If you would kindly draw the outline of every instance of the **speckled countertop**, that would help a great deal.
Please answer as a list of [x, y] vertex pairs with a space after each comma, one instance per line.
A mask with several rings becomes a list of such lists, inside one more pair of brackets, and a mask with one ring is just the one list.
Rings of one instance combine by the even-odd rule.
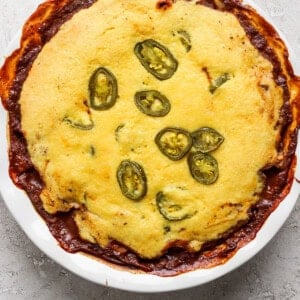
[[[300, 222], [299, 218], [300, 212], [300, 201], [284, 226], [272, 241], [257, 256], [237, 270], [211, 283], [191, 289], [175, 292], [156, 294], [138, 294], [121, 291], [96, 285], [78, 277], [67, 271], [48, 258], [31, 243], [11, 216], [0, 196], [0, 234], [1, 238], [0, 247], [0, 299], [10, 300], [25, 299], [31, 300], [56, 299], [142, 299], [187, 299], [216, 300], [220, 299], [237, 300], [277, 299], [281, 300], [300, 299]], [[298, 63], [300, 59], [300, 0], [255, 0], [268, 14], [286, 37], [294, 52], [290, 53], [294, 60], [298, 54]], [[25, 20], [42, 0], [0, 0], [0, 56], [2, 60], [7, 46], [16, 33], [21, 27]], [[300, 74], [299, 68], [296, 73]]]

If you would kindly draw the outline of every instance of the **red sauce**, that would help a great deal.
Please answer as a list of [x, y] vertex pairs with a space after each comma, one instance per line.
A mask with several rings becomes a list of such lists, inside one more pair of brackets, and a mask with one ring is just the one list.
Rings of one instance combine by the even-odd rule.
[[[159, 258], [151, 260], [142, 259], [131, 250], [116, 241], [112, 241], [110, 245], [106, 248], [81, 240], [73, 217], [73, 212], [50, 215], [44, 209], [39, 196], [44, 186], [39, 174], [34, 168], [27, 150], [27, 143], [22, 131], [20, 108], [18, 103], [22, 87], [34, 61], [44, 45], [48, 41], [56, 34], [62, 24], [68, 20], [78, 11], [90, 7], [96, 0], [55, 0], [41, 5], [37, 11], [25, 25], [20, 49], [15, 52], [7, 60], [0, 72], [0, 94], [2, 98], [4, 107], [8, 110], [9, 120], [10, 147], [9, 152], [10, 167], [9, 171], [12, 179], [17, 186], [26, 191], [37, 211], [46, 222], [51, 232], [65, 250], [72, 253], [81, 251], [103, 259], [116, 264], [162, 276], [171, 276], [199, 268], [208, 268], [224, 263], [236, 253], [236, 251], [255, 238], [257, 233], [267, 218], [276, 208], [288, 193], [291, 187], [296, 162], [295, 153], [297, 141], [297, 128], [291, 127], [293, 109], [289, 101], [290, 95], [287, 83], [287, 79], [283, 72], [281, 63], [274, 51], [269, 45], [265, 36], [278, 37], [272, 26], [247, 7], [243, 7], [239, 0], [225, 0], [222, 9], [235, 14], [252, 43], [273, 65], [273, 75], [278, 86], [282, 87], [284, 94], [284, 103], [278, 125], [281, 129], [281, 138], [277, 148], [280, 152], [288, 143], [288, 150], [280, 166], [270, 166], [261, 171], [265, 179], [265, 188], [261, 194], [260, 201], [249, 210], [249, 221], [244, 224], [240, 224], [222, 236], [219, 240], [206, 243], [201, 251], [196, 253], [190, 253], [184, 247], [184, 243], [177, 242]], [[293, 75], [286, 48], [282, 46], [285, 53], [285, 63], [292, 78], [300, 84], [299, 80]], [[202, 0], [197, 3], [208, 6], [214, 9], [218, 9], [213, 0]], [[158, 1], [158, 8], [171, 8], [173, 1]], [[251, 24], [254, 17], [264, 30], [264, 36]], [[299, 106], [300, 94], [295, 105]]]

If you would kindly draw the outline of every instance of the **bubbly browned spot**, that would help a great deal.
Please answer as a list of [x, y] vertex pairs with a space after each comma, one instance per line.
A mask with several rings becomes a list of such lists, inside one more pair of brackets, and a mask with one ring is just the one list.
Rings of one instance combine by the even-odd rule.
[[159, 0], [156, 5], [156, 7], [157, 9], [166, 10], [172, 7], [173, 3], [173, 0]]

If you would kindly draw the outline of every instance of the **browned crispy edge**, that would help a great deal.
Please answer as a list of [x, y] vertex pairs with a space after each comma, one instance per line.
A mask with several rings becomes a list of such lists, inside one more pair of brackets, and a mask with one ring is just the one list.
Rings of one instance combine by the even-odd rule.
[[[250, 221], [246, 224], [241, 224], [218, 240], [206, 244], [200, 253], [189, 253], [184, 249], [179, 248], [180, 243], [175, 243], [173, 248], [166, 250], [166, 254], [155, 260], [144, 260], [127, 248], [115, 241], [107, 248], [103, 249], [96, 245], [85, 242], [80, 239], [76, 226], [72, 217], [72, 212], [65, 214], [49, 215], [43, 208], [39, 195], [44, 185], [38, 173], [35, 169], [30, 159], [25, 138], [22, 132], [20, 110], [18, 102], [23, 84], [36, 57], [43, 47], [59, 29], [61, 25], [69, 19], [78, 11], [92, 5], [97, 0], [50, 0], [40, 5], [37, 10], [24, 25], [20, 48], [7, 58], [5, 63], [0, 71], [0, 94], [3, 105], [8, 112], [9, 120], [9, 137], [10, 141], [9, 154], [10, 165], [9, 172], [12, 179], [17, 186], [26, 191], [39, 214], [44, 218], [51, 232], [65, 250], [72, 252], [82, 251], [104, 259], [113, 263], [163, 276], [171, 276], [194, 269], [211, 267], [224, 263], [242, 247], [254, 238], [266, 219], [285, 197], [290, 190], [293, 179], [296, 160], [294, 153], [297, 141], [297, 130], [299, 119], [300, 91], [295, 97], [291, 98], [289, 86], [297, 86], [300, 90], [300, 79], [295, 76], [288, 59], [288, 52], [284, 44], [272, 26], [249, 7], [243, 6], [239, 0], [226, 0], [220, 1], [206, 0], [198, 1], [198, 4], [205, 5], [214, 9], [229, 11], [237, 17], [254, 46], [268, 59], [272, 61], [274, 68], [274, 78], [284, 92], [285, 104], [281, 110], [281, 116], [277, 126], [281, 127], [281, 137], [278, 143], [278, 149], [282, 154], [282, 160], [278, 166], [267, 166], [264, 172], [266, 179], [266, 187], [261, 196], [261, 200], [249, 210]], [[159, 0], [157, 4], [157, 9], [165, 10], [170, 9], [175, 1]], [[289, 74], [287, 79], [284, 74]]]

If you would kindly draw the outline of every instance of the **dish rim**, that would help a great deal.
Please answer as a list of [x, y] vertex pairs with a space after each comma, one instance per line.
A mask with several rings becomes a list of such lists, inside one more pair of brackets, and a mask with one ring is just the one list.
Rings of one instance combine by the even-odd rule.
[[[300, 191], [300, 184], [294, 179], [292, 187], [290, 192], [271, 215], [268, 218], [257, 234], [256, 238], [243, 247], [230, 259], [225, 264], [208, 269], [200, 269], [181, 274], [171, 277], [162, 277], [145, 273], [126, 271], [117, 266], [113, 266], [104, 261], [101, 263], [89, 256], [78, 253], [73, 254], [67, 252], [61, 248], [56, 240], [51, 234], [45, 222], [35, 210], [28, 197], [24, 191], [17, 188], [11, 180], [8, 174], [7, 142], [6, 137], [6, 113], [4, 109], [0, 109], [0, 119], [3, 120], [0, 125], [0, 161], [2, 166], [0, 170], [0, 194], [4, 202], [16, 221], [32, 242], [43, 252], [52, 259], [65, 268], [79, 276], [95, 283], [123, 290], [135, 292], [160, 292], [173, 291], [192, 287], [204, 284], [216, 279], [234, 270], [249, 260], [265, 247], [271, 239], [275, 236], [289, 216], [297, 201]], [[250, 5], [271, 24], [272, 24], [285, 43], [289, 51], [293, 51], [283, 34], [261, 8], [256, 5], [252, 0], [244, 0], [244, 3]], [[6, 54], [10, 53], [17, 48], [21, 32], [19, 32], [7, 48]], [[294, 175], [297, 176], [300, 172], [300, 168], [298, 164]], [[300, 68], [297, 63], [292, 61], [292, 65], [296, 68]], [[298, 143], [296, 154], [299, 157], [300, 148]]]

